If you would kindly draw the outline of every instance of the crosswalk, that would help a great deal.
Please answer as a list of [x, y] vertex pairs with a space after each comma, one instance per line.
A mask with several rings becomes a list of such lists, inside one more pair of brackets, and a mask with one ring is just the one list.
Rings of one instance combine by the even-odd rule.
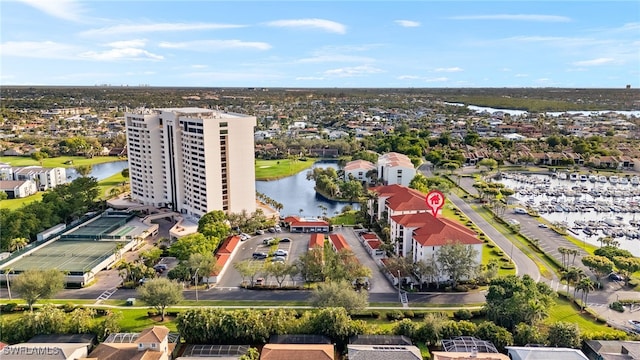
[[117, 290], [117, 288], [110, 288], [112, 289], [105, 290], [96, 300], [96, 304], [98, 304], [105, 300], [109, 299]]

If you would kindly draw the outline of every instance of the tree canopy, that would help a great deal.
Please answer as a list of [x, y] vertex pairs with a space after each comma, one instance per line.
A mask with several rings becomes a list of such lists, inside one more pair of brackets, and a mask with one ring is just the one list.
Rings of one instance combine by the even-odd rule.
[[497, 324], [513, 331], [516, 325], [523, 322], [531, 324], [543, 319], [548, 316], [548, 310], [553, 302], [553, 291], [547, 284], [541, 283], [536, 283], [530, 276], [525, 275], [521, 278], [511, 274], [510, 276], [493, 279], [490, 284], [489, 289], [486, 295], [486, 303], [484, 307], [487, 312], [487, 318]]
[[178, 303], [183, 299], [182, 286], [176, 282], [170, 280], [166, 278], [156, 278], [148, 281], [141, 286], [137, 288], [138, 297], [144, 302], [158, 310], [161, 314], [161, 320], [164, 321], [165, 315], [165, 311], [167, 307]]
[[12, 289], [18, 292], [22, 298], [26, 301], [31, 311], [33, 311], [33, 304], [39, 300], [49, 298], [64, 288], [64, 274], [60, 271], [54, 269], [52, 270], [34, 270], [27, 270], [17, 276], [12, 282]]
[[346, 281], [342, 281], [338, 282], [327, 282], [319, 284], [314, 291], [311, 302], [313, 306], [322, 308], [329, 307], [341, 307], [350, 312], [356, 310], [360, 310], [365, 309], [368, 305], [368, 294], [365, 290], [359, 291], [355, 291], [350, 283]]

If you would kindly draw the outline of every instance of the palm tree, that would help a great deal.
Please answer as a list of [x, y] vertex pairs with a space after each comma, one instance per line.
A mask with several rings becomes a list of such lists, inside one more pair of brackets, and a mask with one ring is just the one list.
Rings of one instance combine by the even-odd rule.
[[566, 263], [565, 258], [567, 254], [567, 250], [569, 249], [562, 247], [560, 247], [556, 250], [561, 254], [562, 258], [562, 267], [565, 268], [567, 267]]
[[582, 310], [584, 310], [586, 306], [589, 292], [594, 290], [595, 288], [595, 284], [589, 277], [585, 277], [580, 280], [576, 286], [578, 290], [582, 291]]
[[20, 237], [10, 240], [9, 245], [9, 251], [14, 251], [19, 250], [25, 247], [29, 244], [29, 240], [23, 237]]
[[[573, 266], [571, 266], [567, 268], [567, 269], [563, 271], [561, 280], [566, 280], [567, 284], [567, 297], [569, 294], [569, 288], [572, 283], [577, 282], [581, 279], [586, 276], [586, 275], [583, 269]], [[575, 288], [574, 290], [574, 298], [575, 296]]]

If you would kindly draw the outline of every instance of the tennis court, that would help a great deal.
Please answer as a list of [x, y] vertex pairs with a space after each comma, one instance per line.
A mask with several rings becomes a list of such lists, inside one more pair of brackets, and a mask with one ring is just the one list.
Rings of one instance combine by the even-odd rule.
[[90, 239], [94, 240], [101, 239], [116, 239], [127, 234], [132, 231], [135, 227], [126, 226], [127, 222], [132, 218], [132, 215], [120, 216], [106, 216], [102, 215], [94, 220], [80, 226], [71, 232], [62, 236], [61, 239]]
[[40, 248], [11, 264], [11, 267], [17, 272], [32, 269], [56, 269], [74, 274], [75, 273], [83, 273], [93, 269], [97, 265], [105, 259], [113, 254], [118, 242], [112, 241], [76, 240], [63, 240], [61, 239]]

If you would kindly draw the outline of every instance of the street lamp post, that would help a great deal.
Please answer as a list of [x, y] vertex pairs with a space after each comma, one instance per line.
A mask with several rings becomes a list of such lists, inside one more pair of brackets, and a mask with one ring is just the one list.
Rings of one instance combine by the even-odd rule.
[[398, 270], [398, 289], [399, 297], [400, 301], [402, 301], [401, 292], [401, 285], [400, 270]]
[[198, 301], [198, 272], [199, 268], [196, 268], [195, 275], [194, 273], [195, 281], [195, 286], [196, 302]]

